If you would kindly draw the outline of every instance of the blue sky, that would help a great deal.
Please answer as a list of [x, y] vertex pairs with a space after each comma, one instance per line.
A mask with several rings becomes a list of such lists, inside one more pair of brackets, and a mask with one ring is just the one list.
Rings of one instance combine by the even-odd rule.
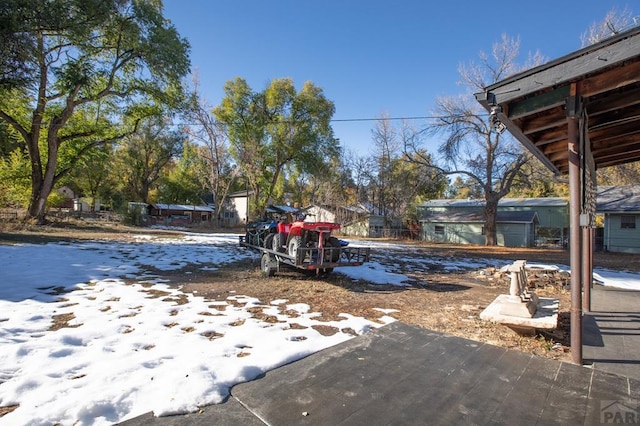
[[[640, 14], [631, 1], [599, 0], [539, 0], [535, 2], [440, 1], [318, 0], [164, 0], [165, 15], [191, 44], [192, 71], [198, 71], [203, 96], [214, 106], [221, 101], [225, 82], [242, 76], [255, 91], [263, 90], [273, 78], [291, 77], [299, 88], [304, 81], [311, 81], [323, 89], [326, 97], [335, 103], [337, 120], [381, 117], [382, 113], [394, 117], [421, 116], [430, 115], [437, 96], [461, 94], [465, 90], [457, 85], [459, 64], [477, 60], [479, 51], [489, 52], [493, 43], [499, 40], [502, 34], [520, 38], [522, 63], [529, 53], [538, 50], [550, 60], [580, 49], [580, 37], [593, 22], [602, 20], [609, 9], [627, 10]], [[358, 122], [333, 122], [334, 132], [345, 148], [364, 156], [371, 142], [371, 130], [376, 124], [372, 121]]]

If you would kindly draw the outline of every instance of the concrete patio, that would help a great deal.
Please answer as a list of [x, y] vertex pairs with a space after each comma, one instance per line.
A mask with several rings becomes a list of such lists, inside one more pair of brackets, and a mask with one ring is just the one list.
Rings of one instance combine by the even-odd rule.
[[638, 407], [640, 396], [640, 292], [597, 288], [592, 293], [592, 311], [584, 316], [584, 367], [439, 333], [401, 323], [394, 323], [272, 371], [257, 380], [235, 386], [229, 399], [223, 404], [203, 408], [200, 413], [156, 419], [151, 413], [123, 423], [127, 425], [291, 425], [333, 425], [516, 424], [544, 424], [587, 425], [611, 422], [618, 416], [639, 420]]

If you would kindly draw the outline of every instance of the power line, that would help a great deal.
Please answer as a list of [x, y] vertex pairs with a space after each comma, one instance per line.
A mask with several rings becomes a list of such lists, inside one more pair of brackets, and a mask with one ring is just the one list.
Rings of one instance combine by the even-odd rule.
[[438, 117], [432, 116], [408, 116], [406, 117], [389, 117], [367, 118], [358, 118], [336, 119], [332, 119], [329, 121], [336, 122], [349, 122], [370, 121], [375, 121], [388, 120], [392, 121], [403, 120], [413, 120], [430, 119], [434, 119]]
[[[402, 117], [384, 117], [362, 118], [331, 119], [330, 122], [368, 122], [390, 120], [388, 121], [411, 120], [427, 120], [440, 118], [437, 116], [406, 116]], [[170, 122], [165, 124], [169, 126], [205, 126], [205, 124], [196, 122]], [[271, 120], [271, 123], [287, 123], [294, 122], [297, 120], [286, 119], [282, 120]], [[45, 122], [40, 124], [40, 127], [48, 127], [48, 123]], [[480, 113], [479, 116], [483, 116], [488, 114]], [[224, 124], [233, 124], [231, 123], [227, 123], [221, 122]], [[30, 123], [27, 127], [31, 127]]]
[[[437, 116], [407, 116], [405, 117], [385, 117], [363, 118], [356, 118], [334, 119], [328, 120], [331, 122], [363, 122], [382, 121], [387, 120], [391, 121], [406, 120], [422, 120], [437, 119]], [[202, 126], [202, 123], [172, 123], [172, 125], [181, 126], [179, 125], [188, 126]], [[285, 119], [281, 120], [271, 120], [270, 123], [286, 123], [295, 122], [296, 120]], [[230, 124], [226, 123], [222, 122], [224, 124]], [[486, 115], [484, 114], [478, 114], [481, 115]]]

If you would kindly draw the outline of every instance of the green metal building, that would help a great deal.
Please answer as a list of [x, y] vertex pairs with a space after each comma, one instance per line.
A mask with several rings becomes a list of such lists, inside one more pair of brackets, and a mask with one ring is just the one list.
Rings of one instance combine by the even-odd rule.
[[[568, 201], [562, 198], [503, 198], [499, 203], [496, 221], [497, 241], [499, 245], [510, 247], [531, 247], [544, 244], [563, 245], [568, 231], [569, 217]], [[422, 239], [426, 241], [460, 244], [484, 244], [485, 240], [483, 212], [485, 201], [477, 199], [443, 199], [428, 201], [419, 206]]]
[[629, 253], [640, 253], [640, 186], [620, 186], [616, 187], [602, 187], [598, 189], [596, 212], [604, 215], [604, 225], [603, 248], [605, 251]]

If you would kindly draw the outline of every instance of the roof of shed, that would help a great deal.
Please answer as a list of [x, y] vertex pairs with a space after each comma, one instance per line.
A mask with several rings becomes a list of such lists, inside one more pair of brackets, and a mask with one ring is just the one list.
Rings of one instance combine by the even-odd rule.
[[[438, 213], [429, 215], [419, 221], [421, 222], [440, 223], [485, 223], [485, 219], [482, 213], [462, 212], [457, 212], [453, 213]], [[509, 211], [507, 212], [497, 212], [496, 223], [538, 223], [538, 216], [536, 211], [523, 211], [513, 212]]]
[[618, 212], [622, 213], [629, 212], [640, 212], [640, 186], [611, 186], [607, 187], [599, 187], [597, 194], [597, 204], [596, 211], [602, 213], [613, 213]]
[[[566, 199], [558, 197], [549, 197], [547, 198], [502, 198], [498, 204], [501, 207], [564, 207], [568, 205], [568, 201]], [[438, 199], [436, 200], [430, 200], [421, 204], [422, 207], [484, 207], [485, 203], [485, 199]]]
[[150, 205], [159, 210], [185, 211], [210, 212], [212, 213], [216, 210], [212, 207], [208, 206], [182, 205], [176, 204], [169, 204], [158, 203]]

